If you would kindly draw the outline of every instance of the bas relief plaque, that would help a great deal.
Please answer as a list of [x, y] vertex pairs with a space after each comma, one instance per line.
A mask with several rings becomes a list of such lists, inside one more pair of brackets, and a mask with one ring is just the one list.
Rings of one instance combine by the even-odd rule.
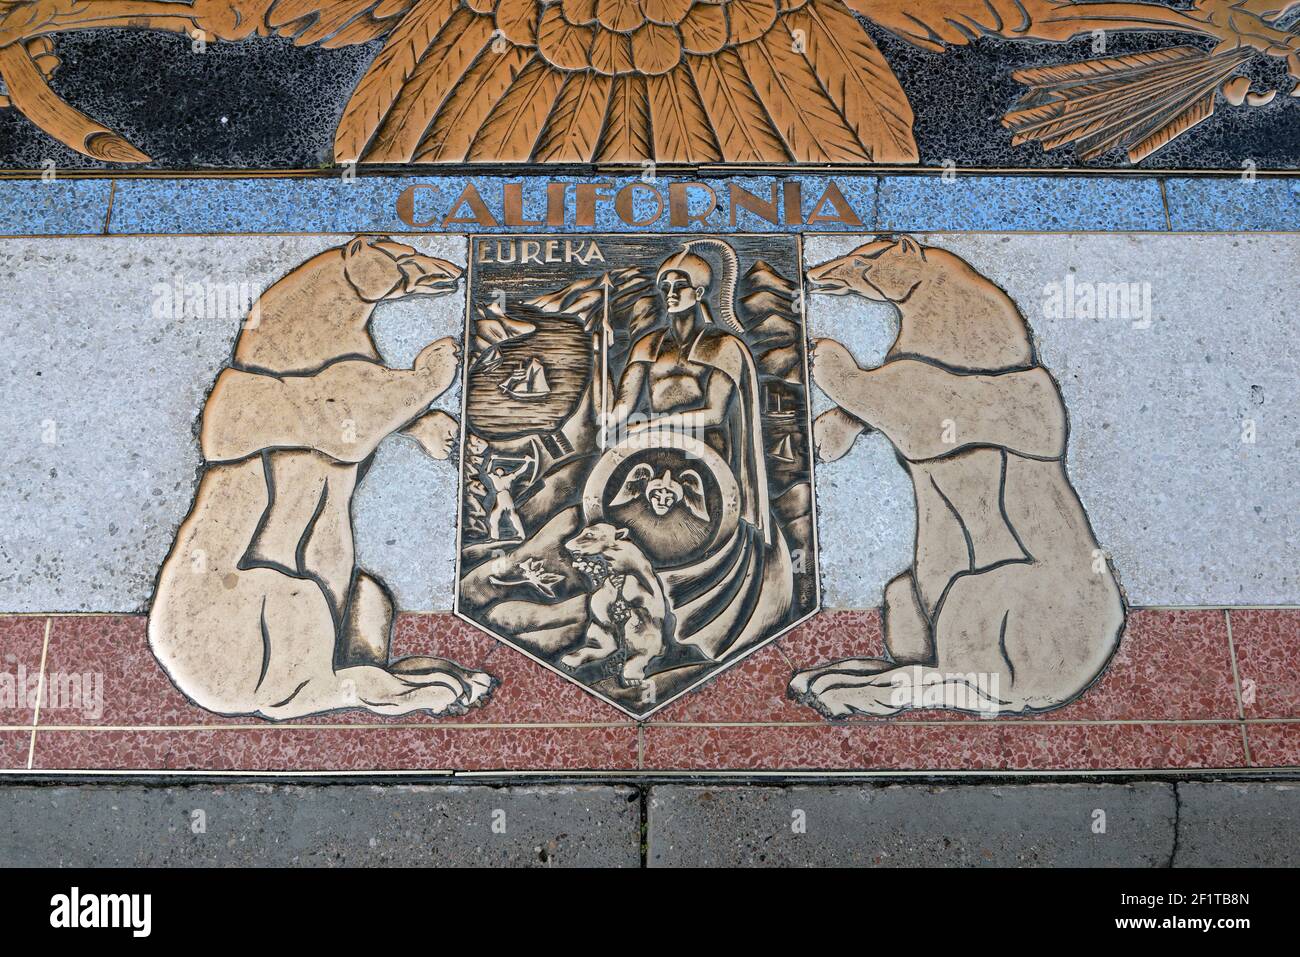
[[474, 237], [471, 248], [464, 374], [464, 429], [457, 613], [635, 715], [644, 716], [813, 613], [818, 604], [807, 369], [798, 239], [791, 236], [562, 236]]
[[[1127, 617], [1122, 590], [1066, 469], [1067, 414], [1058, 383], [1042, 364], [1021, 308], [999, 286], [955, 254], [898, 234], [872, 237], [836, 260], [804, 265], [797, 235], [473, 235], [467, 271], [387, 238], [359, 236], [297, 265], [256, 300], [206, 401], [197, 433], [204, 463], [192, 506], [159, 573], [148, 622], [150, 648], [173, 681], [193, 702], [215, 713], [286, 719], [357, 707], [385, 715], [454, 714], [488, 702], [496, 679], [441, 658], [391, 655], [395, 602], [384, 583], [357, 563], [351, 505], [380, 441], [393, 436], [438, 459], [453, 458], [459, 437], [455, 613], [638, 719], [695, 688], [820, 610], [813, 456], [833, 469], [864, 431], [884, 436], [913, 483], [917, 533], [912, 563], [883, 585], [883, 656], [829, 662], [792, 675], [788, 695], [831, 718], [933, 708], [995, 716], [1050, 711], [1078, 697], [1098, 679], [1116, 650]], [[464, 338], [431, 342], [406, 370], [385, 365], [372, 339], [370, 321], [386, 301], [451, 295], [466, 282]], [[824, 338], [807, 347], [805, 291], [815, 305], [830, 295], [888, 305], [897, 317], [896, 339], [881, 363], [863, 368], [843, 344]], [[462, 374], [462, 421], [429, 407]], [[811, 422], [810, 382], [835, 404]]]

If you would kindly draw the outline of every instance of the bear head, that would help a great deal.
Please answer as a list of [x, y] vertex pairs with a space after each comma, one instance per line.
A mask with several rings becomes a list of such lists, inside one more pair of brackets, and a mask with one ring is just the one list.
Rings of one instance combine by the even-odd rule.
[[811, 292], [832, 295], [859, 295], [872, 301], [898, 303], [905, 301], [911, 293], [927, 276], [925, 248], [908, 236], [882, 238], [858, 247], [845, 255], [813, 267], [806, 272]]
[[345, 276], [363, 301], [370, 302], [398, 299], [413, 295], [441, 295], [453, 291], [464, 270], [452, 263], [420, 253], [413, 248], [385, 237], [371, 237], [357, 236], [343, 248]]

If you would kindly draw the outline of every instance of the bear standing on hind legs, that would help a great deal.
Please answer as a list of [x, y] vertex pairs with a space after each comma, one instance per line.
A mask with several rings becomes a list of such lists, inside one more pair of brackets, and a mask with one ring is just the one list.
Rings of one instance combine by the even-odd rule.
[[387, 239], [360, 237], [313, 257], [273, 285], [258, 299], [236, 342], [232, 363], [220, 373], [203, 410], [199, 446], [205, 463], [194, 503], [160, 572], [147, 628], [151, 649], [174, 682], [197, 705], [219, 714], [290, 718], [357, 706], [389, 716], [422, 710], [437, 714], [460, 712], [483, 701], [494, 684], [489, 676], [438, 658], [389, 659], [393, 604], [383, 584], [356, 566], [350, 508], [357, 485], [381, 439], [400, 431], [436, 458], [446, 458], [455, 437], [455, 421], [428, 406], [453, 382], [458, 365], [455, 342], [441, 339], [422, 350], [409, 370], [383, 365], [368, 325], [378, 302], [453, 291], [462, 272], [458, 267]]
[[914, 564], [885, 587], [883, 613], [887, 659], [848, 659], [801, 671], [791, 680], [790, 693], [833, 718], [850, 714], [889, 715], [915, 706], [1014, 715], [1058, 707], [1077, 696], [1097, 678], [1117, 648], [1125, 616], [1120, 590], [1065, 471], [1067, 420], [1057, 384], [1036, 358], [1025, 321], [1008, 295], [954, 254], [904, 238], [880, 239], [807, 271], [811, 292], [892, 303], [899, 313], [899, 335], [880, 367], [860, 369], [847, 349], [832, 340], [820, 340], [814, 349], [812, 377], [838, 407], [818, 418], [813, 431], [823, 461], [843, 456], [863, 429], [877, 429], [892, 443], [913, 481], [918, 513]]

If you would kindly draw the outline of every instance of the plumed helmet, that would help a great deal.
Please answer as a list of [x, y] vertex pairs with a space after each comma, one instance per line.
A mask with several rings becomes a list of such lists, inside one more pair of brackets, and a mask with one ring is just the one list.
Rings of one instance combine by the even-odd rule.
[[684, 248], [669, 256], [660, 267], [655, 280], [661, 280], [666, 273], [677, 272], [687, 276], [693, 288], [703, 288], [707, 290], [711, 287], [713, 271], [709, 263], [703, 258]]

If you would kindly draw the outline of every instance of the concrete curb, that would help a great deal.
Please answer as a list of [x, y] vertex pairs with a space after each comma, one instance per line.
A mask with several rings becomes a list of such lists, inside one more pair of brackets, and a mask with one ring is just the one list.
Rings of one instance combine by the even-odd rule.
[[476, 786], [330, 786], [240, 785], [226, 786], [154, 787], [127, 786], [13, 787], [0, 789], [0, 866], [149, 867], [200, 866], [370, 866], [393, 867], [636, 866], [640, 861], [640, 811], [637, 791], [627, 787], [592, 786], [498, 787]]
[[1297, 866], [1300, 850], [1284, 837], [1300, 829], [1300, 783], [1139, 782], [1110, 784], [914, 785], [604, 785], [465, 786], [200, 784], [176, 787], [128, 785], [10, 786], [0, 788], [0, 866], [299, 866], [676, 867], [691, 866], [1044, 867]]

